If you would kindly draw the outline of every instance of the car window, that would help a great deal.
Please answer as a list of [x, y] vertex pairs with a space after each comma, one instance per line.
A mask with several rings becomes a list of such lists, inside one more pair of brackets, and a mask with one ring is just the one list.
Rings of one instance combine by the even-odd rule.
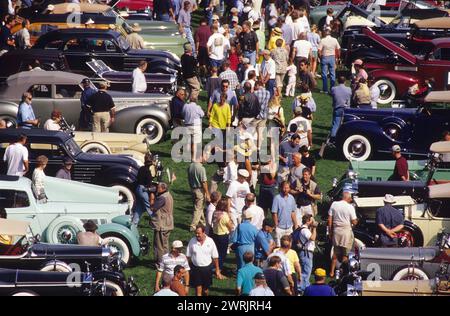
[[35, 158], [41, 155], [45, 155], [46, 157], [55, 159], [56, 158], [61, 158], [61, 159], [66, 156], [65, 150], [60, 146], [59, 145], [44, 143], [39, 143], [33, 142], [35, 143], [29, 143], [28, 146], [31, 149], [30, 154], [31, 158]]
[[75, 38], [68, 40], [65, 44], [63, 50], [71, 52], [72, 51], [86, 51], [86, 49], [88, 49], [89, 44], [89, 40], [87, 39], [82, 39]]
[[67, 149], [68, 152], [72, 154], [73, 157], [76, 157], [81, 151], [80, 147], [78, 145], [74, 140], [75, 139], [70, 139], [66, 141], [65, 145]]
[[37, 84], [39, 85], [34, 85], [29, 88], [28, 92], [30, 92], [34, 98], [51, 98], [51, 85], [41, 84]]
[[18, 208], [29, 207], [30, 205], [30, 201], [27, 193], [23, 191], [11, 190], [0, 190], [0, 206], [4, 208]]
[[82, 88], [78, 85], [56, 85], [56, 91], [55, 98], [69, 98], [80, 99], [82, 92]]
[[52, 41], [46, 44], [44, 48], [47, 49], [60, 49], [63, 44], [63, 41], [61, 40], [54, 40], [56, 41]]
[[89, 51], [100, 52], [116, 52], [116, 46], [111, 40], [105, 39], [93, 39], [89, 42], [90, 44]]

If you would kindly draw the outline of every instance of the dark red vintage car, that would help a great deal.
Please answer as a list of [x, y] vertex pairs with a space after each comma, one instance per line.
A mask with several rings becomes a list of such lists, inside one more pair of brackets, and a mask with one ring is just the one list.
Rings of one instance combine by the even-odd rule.
[[118, 1], [111, 1], [110, 5], [114, 5], [115, 2], [119, 2], [113, 7], [115, 7], [119, 9], [127, 9], [131, 11], [143, 11], [147, 9], [148, 8], [153, 11], [153, 0], [120, 0]]
[[379, 104], [387, 104], [391, 102], [396, 98], [404, 97], [407, 93], [409, 88], [415, 84], [423, 86], [427, 79], [434, 78], [434, 90], [447, 90], [450, 85], [450, 38], [444, 38], [436, 39], [431, 41], [430, 49], [424, 56], [419, 57], [399, 47], [390, 41], [372, 31], [370, 28], [364, 28], [363, 33], [378, 44], [391, 52], [391, 57], [377, 62], [370, 62], [366, 63], [366, 68], [374, 79], [381, 92], [379, 100]]

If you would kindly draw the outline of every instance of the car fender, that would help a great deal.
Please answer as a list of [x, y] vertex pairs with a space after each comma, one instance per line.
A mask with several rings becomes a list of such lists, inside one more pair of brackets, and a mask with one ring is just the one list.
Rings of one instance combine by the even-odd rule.
[[140, 252], [139, 237], [134, 234], [130, 229], [125, 226], [115, 223], [108, 223], [99, 226], [97, 232], [100, 236], [111, 233], [117, 235], [122, 236], [128, 243], [131, 247], [132, 252], [135, 257], [139, 256]]
[[404, 226], [410, 229], [416, 239], [416, 242], [417, 246], [422, 247], [424, 244], [424, 238], [423, 233], [419, 226], [412, 222], [407, 220], [404, 221]]
[[414, 66], [405, 66], [407, 69], [411, 68], [411, 71], [402, 71], [401, 68], [396, 68], [402, 66], [395, 66], [396, 70], [383, 69], [375, 70], [370, 72], [370, 76], [374, 77], [373, 81], [375, 82], [381, 79], [387, 79], [393, 82], [397, 89], [397, 95], [399, 96], [403, 95], [407, 93], [409, 88], [410, 87], [416, 84], [420, 84], [422, 81], [417, 71], [414, 73], [412, 69], [418, 69]]
[[146, 117], [150, 117], [154, 118], [160, 122], [165, 130], [168, 130], [170, 127], [170, 118], [169, 114], [165, 111], [155, 106], [137, 106], [133, 107], [126, 108], [117, 112], [116, 115], [115, 121], [111, 128], [115, 132], [130, 133], [134, 134], [137, 123], [142, 119]]
[[1, 109], [0, 116], [11, 116], [9, 117], [17, 118], [17, 114], [19, 105], [17, 103], [6, 101], [0, 101], [0, 107]]
[[356, 228], [353, 228], [354, 237], [364, 243], [366, 247], [375, 247], [376, 243], [375, 237], [371, 235], [365, 231], [358, 228], [358, 227], [354, 227]]
[[371, 121], [365, 120], [355, 119], [343, 123], [339, 128], [337, 134], [336, 138], [339, 143], [343, 143], [348, 136], [357, 134], [361, 134], [368, 137], [372, 141], [375, 136], [379, 133], [381, 134], [381, 128], [378, 122]]

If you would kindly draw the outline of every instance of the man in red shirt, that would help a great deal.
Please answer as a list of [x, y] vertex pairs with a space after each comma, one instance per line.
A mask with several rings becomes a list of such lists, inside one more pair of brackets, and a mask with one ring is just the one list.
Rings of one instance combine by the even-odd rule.
[[391, 178], [395, 181], [409, 181], [409, 176], [408, 163], [406, 158], [401, 155], [401, 147], [398, 145], [394, 145], [392, 148], [392, 152], [393, 156], [396, 160], [396, 161], [393, 174]]
[[195, 33], [194, 37], [198, 61], [200, 66], [200, 76], [205, 77], [207, 73], [206, 70], [206, 65], [208, 64], [209, 60], [207, 45], [208, 40], [212, 33], [210, 27], [208, 26], [206, 18], [201, 18], [200, 25]]

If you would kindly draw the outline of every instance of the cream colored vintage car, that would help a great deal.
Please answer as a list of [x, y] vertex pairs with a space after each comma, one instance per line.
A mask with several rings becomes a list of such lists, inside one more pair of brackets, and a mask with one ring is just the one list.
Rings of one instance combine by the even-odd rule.
[[358, 284], [348, 292], [349, 296], [450, 296], [450, 282], [444, 278], [435, 278], [428, 280], [416, 280], [394, 281], [363, 281]]
[[101, 133], [78, 131], [73, 132], [74, 139], [84, 153], [112, 154], [129, 155], [138, 160], [144, 163], [144, 157], [147, 152], [150, 152], [149, 145], [147, 141], [146, 135], [142, 135], [121, 133]]

